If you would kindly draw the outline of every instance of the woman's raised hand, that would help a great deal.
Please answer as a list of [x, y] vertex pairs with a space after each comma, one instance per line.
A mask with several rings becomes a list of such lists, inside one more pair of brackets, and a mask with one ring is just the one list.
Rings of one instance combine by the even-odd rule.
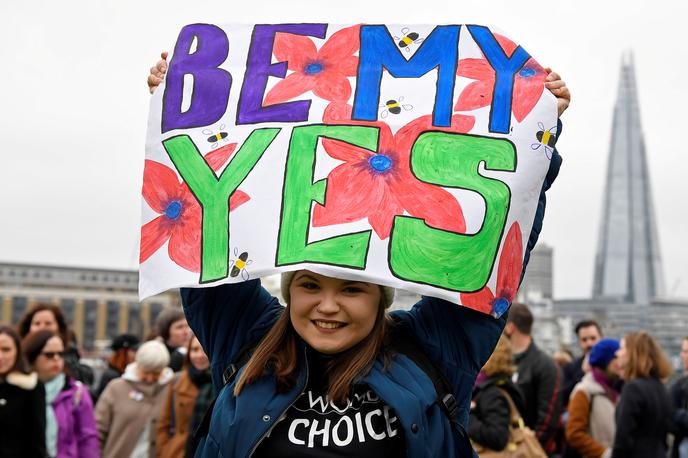
[[153, 94], [155, 90], [162, 81], [166, 72], [168, 67], [167, 60], [168, 53], [166, 51], [161, 53], [161, 59], [157, 62], [155, 66], [151, 67], [149, 77], [148, 75], [147, 82], [150, 93]]
[[570, 92], [566, 84], [561, 78], [559, 74], [555, 72], [550, 68], [545, 68], [545, 70], [548, 74], [545, 81], [545, 87], [553, 93], [557, 99], [558, 109], [558, 114], [560, 117], [570, 104], [571, 97]]

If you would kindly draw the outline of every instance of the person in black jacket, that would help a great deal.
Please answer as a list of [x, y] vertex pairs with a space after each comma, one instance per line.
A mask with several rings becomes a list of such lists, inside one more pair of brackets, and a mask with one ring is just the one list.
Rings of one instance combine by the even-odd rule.
[[43, 458], [47, 456], [45, 437], [46, 419], [45, 392], [35, 373], [29, 373], [25, 364], [18, 334], [12, 328], [5, 326], [0, 326], [0, 456], [4, 458]]
[[93, 394], [94, 402], [98, 399], [110, 381], [121, 376], [129, 363], [134, 363], [136, 351], [140, 343], [139, 337], [129, 334], [123, 334], [115, 337], [112, 342], [111, 347], [112, 353], [108, 361], [108, 367], [102, 374], [97, 388]]
[[478, 376], [473, 393], [468, 429], [469, 436], [472, 442], [476, 443], [495, 451], [501, 451], [507, 446], [509, 435], [509, 425], [511, 418], [511, 414], [507, 395], [512, 399], [520, 414], [524, 412], [523, 397], [517, 386], [509, 379], [515, 370], [512, 360], [511, 346], [506, 336], [501, 336], [490, 358], [484, 366]]
[[640, 331], [628, 334], [621, 342], [621, 346], [617, 354], [625, 382], [615, 414], [617, 426], [611, 458], [665, 458], [667, 453], [667, 436], [672, 422], [672, 407], [670, 398], [663, 382], [672, 372], [672, 368], [662, 349], [648, 333]]
[[508, 336], [511, 343], [517, 370], [514, 376], [514, 380], [524, 397], [525, 407], [523, 418], [526, 425], [534, 431], [544, 450], [549, 453], [556, 452], [556, 433], [560, 423], [561, 407], [560, 387], [561, 379], [560, 370], [552, 358], [537, 347], [531, 336], [531, 332], [534, 319], [532, 314], [525, 305], [518, 303], [513, 303], [510, 310], [508, 319], [504, 332]]
[[[672, 432], [674, 435], [674, 441], [672, 449], [671, 458], [681, 458], [688, 457], [688, 375], [685, 375], [677, 380], [671, 388], [670, 394], [675, 411], [674, 412]], [[688, 336], [683, 340], [680, 354], [683, 364], [685, 370], [688, 371]]]
[[603, 336], [600, 326], [595, 320], [584, 320], [576, 324], [575, 329], [578, 345], [582, 352], [582, 355], [571, 362], [562, 367], [562, 374], [563, 378], [562, 387], [562, 405], [567, 407], [570, 396], [576, 384], [580, 382], [585, 374], [584, 365], [586, 358], [593, 347]]

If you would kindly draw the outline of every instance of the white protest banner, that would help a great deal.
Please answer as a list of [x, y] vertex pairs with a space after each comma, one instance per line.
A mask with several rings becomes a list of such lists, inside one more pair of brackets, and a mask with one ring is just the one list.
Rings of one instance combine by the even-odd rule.
[[173, 287], [198, 287], [245, 280], [289, 270], [308, 269], [325, 275], [370, 281], [441, 298], [489, 313], [501, 314], [517, 292], [525, 246], [556, 137], [557, 114], [555, 97], [543, 88], [546, 72], [524, 49], [505, 36], [479, 25], [347, 25], [315, 24], [233, 25], [193, 24], [182, 28], [171, 56], [166, 79], [152, 97], [147, 138], [144, 176], [140, 268], [140, 296], [146, 297]]

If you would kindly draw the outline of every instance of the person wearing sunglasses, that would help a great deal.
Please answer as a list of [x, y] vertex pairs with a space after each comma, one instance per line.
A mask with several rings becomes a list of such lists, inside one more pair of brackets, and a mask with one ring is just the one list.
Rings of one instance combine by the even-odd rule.
[[65, 375], [64, 368], [65, 344], [59, 333], [45, 329], [28, 334], [21, 342], [27, 361], [45, 387], [46, 421], [45, 439], [49, 457], [100, 457], [100, 451], [92, 401], [87, 387], [74, 379]]

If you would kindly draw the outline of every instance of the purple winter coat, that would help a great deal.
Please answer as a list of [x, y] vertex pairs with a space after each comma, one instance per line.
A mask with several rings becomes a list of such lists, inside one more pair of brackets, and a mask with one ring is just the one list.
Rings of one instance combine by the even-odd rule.
[[65, 386], [52, 403], [58, 425], [57, 452], [57, 458], [100, 458], [100, 451], [97, 428], [95, 421], [93, 404], [87, 387], [71, 378], [68, 378]]

